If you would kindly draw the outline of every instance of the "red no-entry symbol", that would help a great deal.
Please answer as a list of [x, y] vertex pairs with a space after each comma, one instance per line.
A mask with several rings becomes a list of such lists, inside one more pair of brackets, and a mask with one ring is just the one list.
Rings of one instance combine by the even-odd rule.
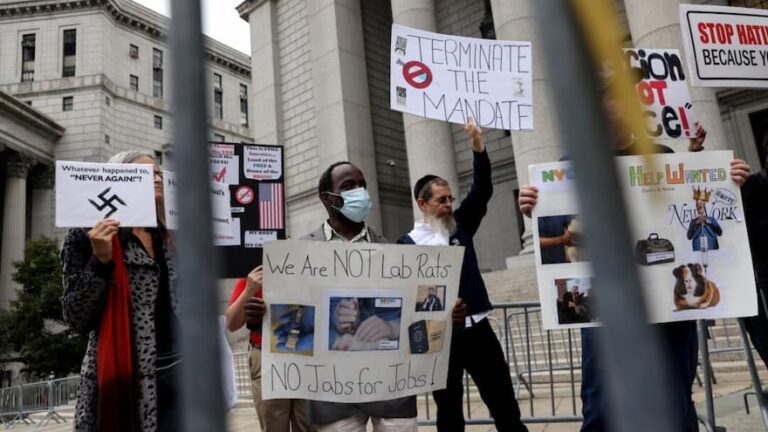
[[421, 62], [417, 61], [408, 61], [403, 67], [403, 75], [407, 83], [413, 87], [418, 89], [422, 89], [427, 87], [431, 84], [433, 77], [432, 73], [428, 66]]
[[235, 197], [238, 203], [243, 205], [247, 205], [254, 201], [255, 195], [253, 189], [247, 186], [243, 185], [236, 189], [235, 193]]

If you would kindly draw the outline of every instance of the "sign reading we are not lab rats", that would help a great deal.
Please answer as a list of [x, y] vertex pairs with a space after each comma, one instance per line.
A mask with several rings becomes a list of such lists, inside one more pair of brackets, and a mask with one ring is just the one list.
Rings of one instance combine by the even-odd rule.
[[448, 247], [335, 242], [297, 241], [270, 241], [264, 245], [264, 297], [270, 299], [262, 327], [262, 394], [264, 399], [293, 398], [351, 403], [387, 400], [445, 388], [452, 332], [451, 310], [456, 301], [464, 248], [457, 246]]
[[693, 85], [708, 87], [768, 87], [768, 11], [752, 8], [743, 8], [681, 4], [680, 9], [681, 31]]
[[117, 219], [123, 227], [153, 227], [157, 225], [153, 166], [146, 164], [116, 164], [56, 161], [56, 226], [61, 228], [78, 227], [91, 227], [101, 220], [107, 218]]
[[391, 42], [390, 96], [392, 109], [418, 116], [462, 124], [472, 116], [480, 127], [509, 130], [533, 130], [532, 74], [531, 43], [470, 38], [427, 32], [395, 24], [392, 28]]

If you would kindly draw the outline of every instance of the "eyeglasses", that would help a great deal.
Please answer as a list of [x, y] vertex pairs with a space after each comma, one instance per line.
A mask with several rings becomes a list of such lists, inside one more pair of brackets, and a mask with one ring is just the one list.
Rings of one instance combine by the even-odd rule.
[[155, 177], [160, 177], [158, 178], [163, 179], [163, 173], [160, 171], [155, 171], [154, 174]]
[[441, 196], [443, 197], [436, 198], [437, 203], [441, 205], [443, 205], [447, 203], [451, 203], [452, 205], [456, 199], [455, 197], [451, 196]]

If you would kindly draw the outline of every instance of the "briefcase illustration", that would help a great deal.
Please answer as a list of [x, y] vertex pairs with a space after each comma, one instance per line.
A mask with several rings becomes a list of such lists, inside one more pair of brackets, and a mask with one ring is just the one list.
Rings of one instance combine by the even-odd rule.
[[636, 243], [635, 252], [635, 256], [636, 260], [639, 264], [648, 266], [658, 264], [673, 262], [675, 258], [674, 245], [667, 239], [659, 238], [658, 233], [651, 233], [647, 239], [640, 240]]

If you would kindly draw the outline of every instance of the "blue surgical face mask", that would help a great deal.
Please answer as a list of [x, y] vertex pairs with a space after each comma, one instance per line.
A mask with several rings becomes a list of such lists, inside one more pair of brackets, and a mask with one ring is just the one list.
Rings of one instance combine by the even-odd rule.
[[343, 204], [341, 208], [335, 207], [338, 210], [349, 220], [357, 223], [364, 221], [369, 214], [372, 206], [371, 200], [367, 189], [363, 188], [359, 188], [348, 191], [345, 191], [340, 194], [328, 192], [330, 194], [343, 197]]

